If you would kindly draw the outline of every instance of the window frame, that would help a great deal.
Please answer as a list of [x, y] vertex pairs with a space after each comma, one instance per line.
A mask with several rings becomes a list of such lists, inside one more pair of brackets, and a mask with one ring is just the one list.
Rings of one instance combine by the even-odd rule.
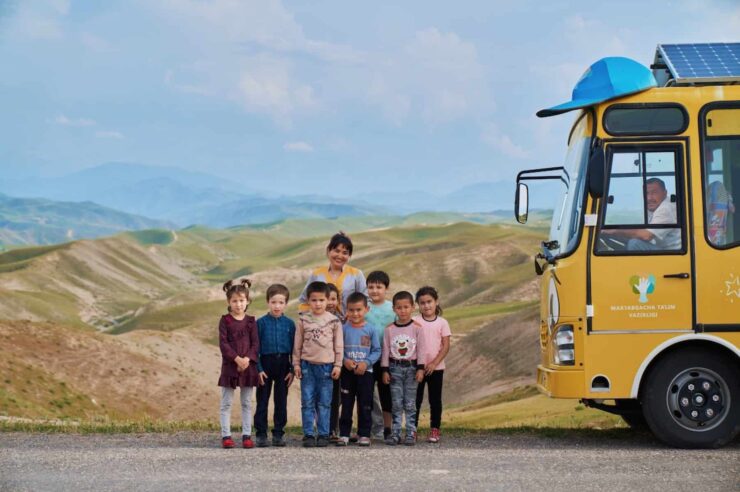
[[[703, 234], [705, 242], [712, 248], [718, 250], [728, 250], [740, 246], [740, 236], [733, 242], [722, 246], [714, 244], [709, 240], [707, 222], [707, 208], [708, 202], [707, 192], [705, 184], [707, 180], [705, 157], [706, 143], [708, 138], [711, 141], [729, 139], [736, 140], [740, 140], [740, 135], [737, 136], [707, 137], [706, 117], [708, 112], [719, 109], [740, 109], [740, 101], [722, 101], [709, 103], [703, 106], [699, 112], [699, 138], [700, 160], [701, 182], [702, 210], [702, 217], [704, 233]], [[740, 212], [737, 208], [735, 214]]]
[[[606, 185], [604, 195], [599, 204], [598, 221], [593, 248], [593, 255], [598, 256], [679, 256], [687, 254], [687, 226], [685, 204], [687, 190], [684, 174], [684, 146], [681, 142], [672, 143], [649, 143], [632, 142], [628, 143], [609, 143], [606, 148]], [[616, 230], [655, 229], [676, 229], [672, 224], [657, 224], [650, 227], [641, 227], [630, 224], [621, 224], [605, 226], [606, 213], [608, 206], [608, 200], [612, 179], [613, 156], [615, 153], [632, 152], [638, 153], [661, 152], [673, 152], [675, 156], [676, 210], [676, 224], [681, 232], [681, 248], [674, 250], [662, 250], [634, 251], [628, 250], [602, 251], [598, 249], [600, 236], [602, 229]], [[643, 213], [647, 214], [646, 196], [644, 192], [645, 182], [649, 178], [646, 173], [640, 172], [643, 183]], [[667, 173], [658, 173], [654, 176], [664, 175]]]
[[[683, 105], [676, 103], [619, 103], [607, 107], [602, 116], [602, 126], [607, 134], [618, 137], [623, 136], [670, 136], [683, 134], [688, 128], [690, 120], [688, 112]], [[683, 118], [683, 124], [680, 129], [674, 132], [662, 132], [642, 131], [644, 132], [610, 130], [607, 124], [607, 116], [612, 110], [627, 109], [660, 109], [662, 108], [672, 108], [681, 110]]]

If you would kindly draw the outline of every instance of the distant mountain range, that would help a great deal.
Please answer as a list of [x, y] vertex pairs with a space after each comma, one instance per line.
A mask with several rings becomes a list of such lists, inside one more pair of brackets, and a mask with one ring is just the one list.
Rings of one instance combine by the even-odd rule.
[[[196, 224], [219, 228], [243, 225], [268, 223], [288, 219], [349, 217], [356, 216], [404, 215], [424, 211], [446, 211], [462, 213], [491, 212], [497, 210], [512, 210], [514, 182], [484, 182], [464, 187], [448, 194], [441, 195], [419, 190], [410, 190], [406, 193], [366, 193], [343, 199], [319, 195], [283, 196], [266, 196], [246, 188], [236, 187], [226, 180], [204, 173], [189, 172], [178, 168], [125, 163], [109, 163], [56, 178], [0, 180], [0, 192], [16, 197], [27, 197], [68, 202], [91, 202], [123, 212], [171, 224], [175, 227], [185, 227]], [[532, 201], [530, 208], [552, 208], [554, 200], [551, 193], [530, 194]]]
[[157, 228], [170, 228], [175, 226], [170, 222], [152, 219], [122, 212], [90, 202], [63, 202], [32, 198], [15, 198], [0, 194], [0, 245], [50, 244], [63, 242], [84, 238], [93, 238], [110, 235], [124, 231]]

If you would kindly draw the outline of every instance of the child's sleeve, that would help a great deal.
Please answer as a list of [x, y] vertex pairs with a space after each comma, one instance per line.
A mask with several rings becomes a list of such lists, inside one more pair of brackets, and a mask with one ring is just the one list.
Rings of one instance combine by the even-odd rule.
[[423, 370], [426, 362], [425, 357], [425, 350], [423, 337], [420, 336], [421, 329], [421, 325], [417, 324], [414, 324], [415, 335], [417, 342], [416, 352], [417, 354], [417, 370]]
[[451, 336], [451, 330], [449, 324], [447, 320], [443, 320], [443, 322], [441, 328], [441, 336], [442, 338]]
[[342, 367], [344, 352], [344, 346], [343, 327], [340, 321], [337, 318], [334, 324], [334, 348], [335, 354], [334, 367]]
[[296, 329], [294, 337], [294, 344], [292, 362], [293, 360], [293, 366], [300, 366], [301, 360], [301, 354], [303, 342], [303, 324], [300, 317], [296, 324]]
[[249, 339], [249, 348], [247, 352], [247, 357], [252, 361], [259, 361], [259, 355], [260, 345], [256, 321], [252, 317], [252, 320], [247, 323], [247, 335]]
[[228, 340], [228, 330], [225, 319], [226, 318], [222, 317], [219, 323], [219, 346], [222, 354], [226, 359], [230, 361], [234, 361], [238, 354], [236, 352], [230, 344]]
[[379, 359], [381, 355], [381, 348], [377, 331], [373, 326], [371, 329], [371, 349], [368, 355], [368, 367], [372, 367]]
[[[263, 326], [265, 324], [261, 322], [263, 318], [261, 318], [256, 321], [257, 327], [257, 338], [261, 341], [263, 337]], [[261, 357], [262, 353], [261, 352], [262, 347], [260, 343], [260, 347], [258, 351], [257, 362], [257, 369], [259, 373], [264, 371], [263, 367], [261, 363]]]
[[294, 320], [289, 320], [290, 322], [289, 335], [290, 333], [290, 340], [289, 365], [291, 372], [293, 369], [293, 352], [295, 345], [296, 326]]
[[387, 371], [389, 366], [390, 341], [391, 336], [390, 331], [391, 326], [390, 325], [386, 327], [384, 336], [382, 344], [381, 361], [381, 366], [384, 371]]

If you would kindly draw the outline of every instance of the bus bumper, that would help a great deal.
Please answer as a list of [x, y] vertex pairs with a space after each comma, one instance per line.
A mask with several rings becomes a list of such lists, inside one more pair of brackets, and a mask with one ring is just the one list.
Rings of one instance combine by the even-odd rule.
[[539, 391], [550, 397], [559, 398], [582, 398], [584, 395], [583, 381], [584, 375], [583, 371], [575, 370], [555, 370], [539, 365], [537, 368], [537, 387]]

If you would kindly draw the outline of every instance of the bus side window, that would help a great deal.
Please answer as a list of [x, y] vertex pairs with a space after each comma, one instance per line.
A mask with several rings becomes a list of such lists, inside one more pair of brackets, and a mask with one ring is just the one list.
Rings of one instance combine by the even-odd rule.
[[710, 111], [706, 115], [703, 138], [704, 142], [703, 160], [705, 219], [705, 235], [708, 242], [713, 246], [724, 249], [740, 245], [740, 216], [737, 212], [737, 201], [740, 188], [740, 120], [740, 108], [723, 108]]

